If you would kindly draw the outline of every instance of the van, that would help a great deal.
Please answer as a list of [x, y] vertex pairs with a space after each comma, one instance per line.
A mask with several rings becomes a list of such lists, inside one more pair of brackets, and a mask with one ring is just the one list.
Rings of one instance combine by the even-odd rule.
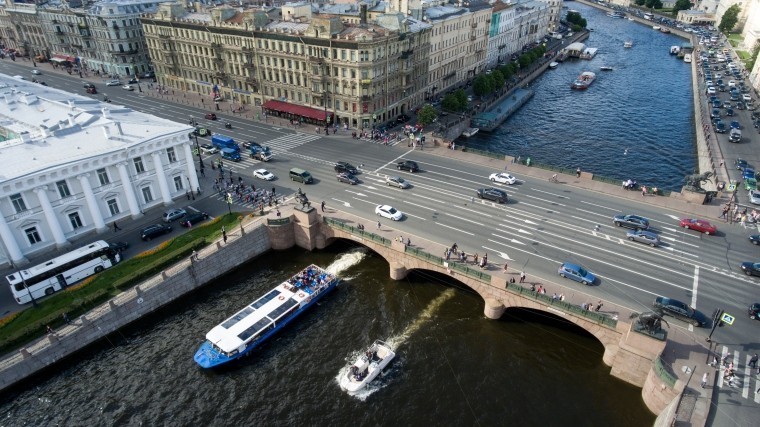
[[231, 148], [223, 148], [221, 151], [221, 156], [223, 159], [230, 160], [236, 162], [238, 162], [242, 160], [240, 153], [240, 152], [235, 150]]
[[313, 183], [313, 179], [309, 172], [299, 168], [292, 168], [289, 173], [290, 178], [292, 181], [296, 181], [300, 182], [304, 184], [308, 184]]

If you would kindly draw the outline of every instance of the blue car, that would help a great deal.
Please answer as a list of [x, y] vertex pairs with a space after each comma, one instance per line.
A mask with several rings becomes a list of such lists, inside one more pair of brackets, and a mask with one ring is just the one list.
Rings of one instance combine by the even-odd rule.
[[718, 133], [725, 133], [727, 132], [727, 128], [724, 122], [720, 120], [718, 120], [715, 125], [715, 131]]
[[741, 129], [741, 127], [738, 121], [734, 120], [730, 122], [730, 128], [733, 129]]
[[569, 263], [564, 263], [558, 268], [558, 273], [561, 277], [568, 278], [577, 282], [579, 282], [585, 285], [589, 285], [593, 284], [596, 280], [595, 275], [582, 267], [578, 265]]
[[755, 171], [751, 168], [747, 167], [743, 169], [743, 173], [742, 175], [743, 179], [755, 179]]
[[720, 108], [722, 107], [722, 103], [718, 100], [712, 102], [712, 107], [715, 108]]

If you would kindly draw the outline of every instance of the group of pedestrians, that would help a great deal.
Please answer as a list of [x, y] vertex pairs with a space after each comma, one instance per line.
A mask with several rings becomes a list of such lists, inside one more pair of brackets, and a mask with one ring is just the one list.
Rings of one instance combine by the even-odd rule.
[[[453, 257], [459, 260], [460, 262], [467, 263], [470, 257], [464, 250], [459, 251], [458, 245], [455, 242], [451, 247], [444, 250], [444, 257], [447, 262]], [[478, 266], [482, 269], [486, 269], [488, 264], [488, 257], [487, 253], [480, 257], [478, 253], [471, 255], [474, 264]]]

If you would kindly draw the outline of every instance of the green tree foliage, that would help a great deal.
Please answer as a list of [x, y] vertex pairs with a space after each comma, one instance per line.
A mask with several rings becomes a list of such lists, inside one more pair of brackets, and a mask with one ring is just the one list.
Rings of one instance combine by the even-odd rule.
[[417, 122], [425, 126], [432, 124], [438, 115], [436, 109], [429, 104], [425, 104], [417, 113]]
[[646, 0], [645, 3], [646, 7], [648, 7], [652, 9], [661, 9], [663, 6], [661, 0]]
[[673, 8], [672, 16], [677, 16], [678, 12], [682, 10], [687, 10], [691, 9], [691, 4], [690, 0], [677, 0]]
[[754, 69], [754, 66], [760, 52], [760, 42], [756, 42], [752, 50], [751, 57], [747, 60], [746, 64], [746, 68], [750, 70]]
[[473, 80], [473, 93], [477, 96], [482, 96], [489, 93], [493, 90], [490, 80], [486, 78], [486, 75], [480, 75]]
[[635, 0], [636, 5], [641, 6], [643, 6], [645, 4], [646, 0]]
[[727, 34], [735, 27], [738, 21], [738, 16], [741, 10], [738, 5], [734, 4], [726, 10], [722, 18], [718, 28], [722, 33]]
[[447, 111], [456, 112], [464, 111], [467, 106], [467, 96], [464, 91], [464, 90], [460, 89], [445, 96], [442, 101], [442, 108]]
[[500, 70], [496, 69], [490, 75], [491, 79], [493, 82], [494, 90], [498, 90], [502, 88], [505, 84], [505, 80], [504, 76]]
[[459, 89], [454, 92], [454, 95], [460, 107], [456, 110], [458, 111], [464, 111], [467, 107], [467, 95], [463, 89]]
[[519, 55], [518, 62], [521, 68], [525, 68], [530, 65], [532, 61], [529, 55], [525, 54]]
[[587, 23], [585, 18], [581, 18], [583, 17], [577, 12], [568, 12], [565, 20], [571, 23], [573, 28], [577, 26], [581, 28], [586, 28]]

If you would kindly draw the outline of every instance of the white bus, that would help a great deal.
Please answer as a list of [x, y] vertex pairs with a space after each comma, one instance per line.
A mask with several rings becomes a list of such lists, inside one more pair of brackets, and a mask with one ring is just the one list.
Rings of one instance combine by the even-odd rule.
[[109, 246], [107, 242], [100, 240], [33, 267], [6, 276], [12, 293], [17, 303], [22, 304], [31, 302], [32, 298], [36, 299], [49, 295], [114, 265], [121, 260], [120, 254]]

